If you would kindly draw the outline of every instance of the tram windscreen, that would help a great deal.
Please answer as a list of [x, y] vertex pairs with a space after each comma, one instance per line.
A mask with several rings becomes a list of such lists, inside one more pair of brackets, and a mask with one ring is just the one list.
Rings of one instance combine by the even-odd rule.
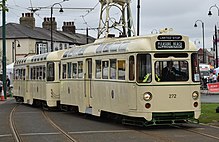
[[151, 57], [149, 54], [138, 54], [137, 57], [137, 82], [142, 83], [150, 83], [152, 80], [152, 72]]
[[188, 63], [187, 61], [183, 61], [169, 60], [167, 61], [156, 61], [155, 64], [155, 80], [158, 82], [178, 81], [188, 81], [189, 77], [188, 75], [189, 75]]

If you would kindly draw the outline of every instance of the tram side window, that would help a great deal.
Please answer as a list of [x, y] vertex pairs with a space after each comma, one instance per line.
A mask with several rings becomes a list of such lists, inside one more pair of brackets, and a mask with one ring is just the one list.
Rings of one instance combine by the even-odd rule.
[[19, 69], [16, 69], [15, 75], [15, 79], [18, 80], [19, 80]]
[[46, 68], [47, 67], [43, 66], [42, 75], [43, 75], [43, 79], [45, 79], [45, 74]]
[[26, 75], [25, 71], [27, 70], [23, 69], [22, 75], [22, 79], [25, 80], [25, 75]]
[[137, 57], [137, 82], [142, 83], [150, 83], [152, 79], [152, 74], [151, 76], [152, 71], [151, 60], [151, 56], [148, 54], [138, 54]]
[[95, 63], [96, 61], [96, 65], [95, 78], [97, 79], [101, 79], [101, 60], [96, 60]]
[[129, 80], [131, 81], [135, 79], [135, 65], [134, 56], [130, 56], [129, 59]]
[[73, 78], [77, 78], [77, 63], [72, 63], [72, 76]]
[[62, 79], [66, 79], [66, 72], [67, 68], [66, 64], [63, 64], [62, 69]]
[[78, 61], [78, 78], [83, 78], [83, 61]]
[[68, 68], [67, 77], [67, 78], [71, 78], [71, 65], [73, 65], [69, 62], [70, 63], [67, 63]]
[[36, 67], [33, 67], [33, 80], [36, 79]]
[[109, 65], [109, 61], [102, 61], [102, 79], [108, 79]]
[[116, 59], [111, 59], [110, 62], [110, 79], [116, 79]]
[[40, 66], [36, 67], [36, 78], [37, 80], [40, 79], [40, 67], [38, 67]]
[[118, 60], [118, 79], [121, 80], [125, 80], [125, 67], [126, 63], [125, 65], [125, 60]]
[[31, 66], [30, 73], [30, 78], [32, 81], [33, 77], [33, 68]]
[[54, 62], [48, 62], [47, 65], [47, 81], [54, 81], [55, 79], [54, 73], [55, 74]]
[[200, 80], [199, 63], [198, 65], [198, 54], [197, 53], [193, 53], [191, 57], [192, 69], [192, 80], [195, 82], [199, 82]]

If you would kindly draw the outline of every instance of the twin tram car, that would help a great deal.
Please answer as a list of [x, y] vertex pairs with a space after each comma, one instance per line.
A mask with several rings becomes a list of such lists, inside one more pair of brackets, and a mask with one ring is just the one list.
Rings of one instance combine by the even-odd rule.
[[[115, 114], [124, 118], [139, 119], [143, 119], [145, 124], [151, 122], [154, 124], [163, 121], [169, 121], [173, 122], [183, 120], [198, 119], [201, 113], [200, 105], [200, 83], [198, 59], [197, 49], [187, 36], [163, 33], [164, 34], [156, 34], [138, 37], [116, 38], [111, 38], [97, 39], [94, 43], [81, 46], [76, 46], [66, 50], [53, 52], [45, 54], [32, 56], [17, 60], [15, 64], [14, 96], [16, 100], [29, 104], [39, 104], [50, 107], [61, 107], [70, 110], [75, 107], [81, 113], [90, 114], [96, 116], [100, 116], [106, 113]], [[175, 77], [167, 77], [163, 70], [171, 62], [174, 69], [170, 74]]]

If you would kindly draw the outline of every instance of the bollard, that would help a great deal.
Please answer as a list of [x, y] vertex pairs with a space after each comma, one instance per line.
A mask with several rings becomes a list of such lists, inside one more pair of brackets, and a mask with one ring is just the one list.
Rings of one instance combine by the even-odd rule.
[[1, 97], [1, 101], [4, 101], [5, 100], [4, 95], [4, 90], [2, 85]]

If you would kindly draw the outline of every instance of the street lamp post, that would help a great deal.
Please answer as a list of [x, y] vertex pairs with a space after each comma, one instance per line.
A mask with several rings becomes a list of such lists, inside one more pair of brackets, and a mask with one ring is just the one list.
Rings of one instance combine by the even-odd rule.
[[205, 48], [204, 35], [204, 22], [200, 20], [196, 20], [195, 25], [194, 23], [194, 27], [197, 27], [197, 22], [201, 22], [202, 26], [202, 30], [203, 42], [203, 63], [205, 63]]
[[[16, 61], [16, 57], [17, 53], [16, 51], [16, 47], [21, 47], [20, 44], [19, 40], [15, 39], [14, 40], [12, 43], [12, 62]], [[18, 45], [16, 44], [18, 41]]]
[[60, 11], [61, 13], [64, 12], [61, 4], [59, 3], [54, 3], [51, 7], [51, 17], [50, 18], [51, 22], [50, 20], [51, 24], [50, 26], [51, 30], [51, 53], [53, 50], [53, 16], [52, 18], [53, 12], [53, 8], [55, 5], [59, 5], [60, 7], [59, 13]]
[[217, 26], [215, 24], [215, 36], [214, 43], [215, 51], [216, 55], [215, 53], [216, 58], [215, 63], [217, 69], [218, 66], [218, 52], [217, 39], [218, 35], [217, 37]]
[[[215, 63], [217, 69], [218, 66], [218, 56], [217, 43], [217, 28], [215, 24], [215, 37], [214, 41], [215, 51], [216, 55], [214, 56], [216, 56]], [[218, 17], [219, 15], [219, 9], [217, 5], [216, 4], [212, 6], [209, 8], [209, 10], [208, 15], [211, 16], [212, 14], [211, 10], [214, 6], [218, 11]]]
[[218, 12], [218, 17], [219, 15], [219, 9], [217, 5], [216, 4], [212, 6], [209, 8], [209, 10], [208, 15], [211, 16], [212, 14], [211, 10], [213, 7], [217, 8]]

